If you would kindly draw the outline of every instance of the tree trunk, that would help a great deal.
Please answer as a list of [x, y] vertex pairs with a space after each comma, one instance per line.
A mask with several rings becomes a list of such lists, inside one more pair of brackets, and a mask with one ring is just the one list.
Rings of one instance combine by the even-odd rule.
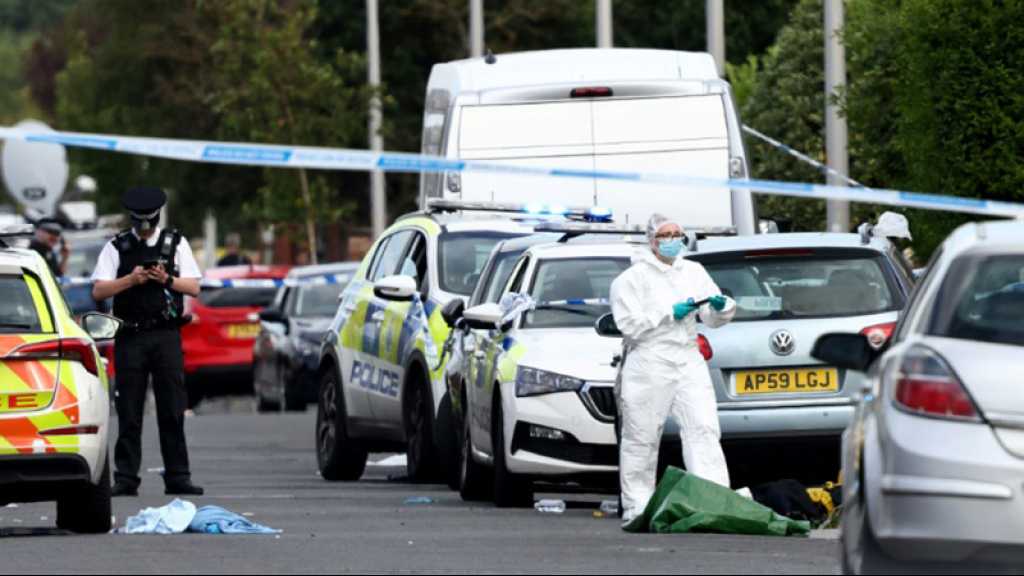
[[307, 174], [305, 168], [299, 168], [298, 172], [303, 203], [305, 210], [305, 223], [307, 239], [309, 246], [310, 264], [318, 264], [315, 222], [311, 196]]

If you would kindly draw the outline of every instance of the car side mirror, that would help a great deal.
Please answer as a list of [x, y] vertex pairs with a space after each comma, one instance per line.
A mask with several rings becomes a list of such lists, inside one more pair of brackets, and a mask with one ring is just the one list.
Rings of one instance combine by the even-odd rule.
[[96, 312], [91, 312], [84, 314], [81, 320], [81, 324], [84, 329], [94, 341], [99, 341], [110, 340], [114, 338], [122, 323], [122, 321], [112, 316]]
[[444, 306], [441, 312], [442, 317], [448, 326], [454, 328], [457, 321], [463, 317], [465, 309], [465, 302], [460, 298], [455, 298]]
[[264, 322], [280, 324], [286, 323], [286, 319], [282, 311], [276, 308], [269, 307], [262, 309], [259, 313], [259, 319]]
[[599, 335], [607, 337], [622, 337], [622, 333], [618, 327], [613, 314], [611, 313], [606, 313], [599, 318], [595, 323], [595, 330]]
[[464, 311], [463, 318], [467, 326], [471, 329], [485, 330], [500, 329], [504, 318], [504, 314], [500, 306], [495, 303], [486, 303], [474, 307]]
[[397, 301], [410, 301], [417, 292], [417, 287], [416, 282], [412, 277], [406, 276], [396, 275], [383, 278], [376, 282], [374, 288], [374, 294], [378, 297], [386, 300]]
[[864, 335], [852, 333], [831, 333], [819, 337], [814, 346], [811, 353], [812, 357], [837, 367], [865, 373], [881, 353], [874, 349]]

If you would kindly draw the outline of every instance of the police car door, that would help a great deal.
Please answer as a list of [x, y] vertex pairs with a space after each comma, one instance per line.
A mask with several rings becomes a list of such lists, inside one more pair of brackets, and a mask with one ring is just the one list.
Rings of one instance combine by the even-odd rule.
[[367, 278], [370, 285], [360, 293], [350, 322], [357, 322], [351, 328], [360, 328], [352, 348], [342, 348], [343, 355], [351, 354], [351, 362], [346, 358], [342, 359], [349, 406], [359, 407], [365, 412], [362, 417], [372, 417], [379, 425], [380, 417], [373, 409], [373, 399], [378, 396], [398, 396], [399, 376], [394, 367], [381, 360], [381, 338], [387, 307], [391, 303], [373, 294], [373, 284], [385, 278], [396, 274], [414, 234], [412, 230], [403, 229], [383, 239], [373, 259]]
[[[471, 433], [481, 440], [482, 445], [492, 446], [491, 426], [494, 392], [494, 385], [498, 376], [496, 370], [507, 334], [498, 330], [479, 330], [475, 333], [477, 346], [472, 355], [473, 374], [472, 387], [477, 395], [476, 402], [471, 402], [479, 412], [480, 417], [476, 422], [477, 426]], [[517, 264], [509, 279], [505, 288], [498, 297], [498, 302], [505, 293], [518, 292], [523, 284], [530, 262], [529, 257], [523, 257]]]
[[[411, 233], [407, 249], [402, 256], [396, 274], [413, 278], [419, 290], [419, 303], [387, 301], [384, 311], [384, 317], [380, 327], [379, 346], [379, 358], [381, 365], [395, 377], [394, 384], [386, 393], [370, 394], [371, 406], [376, 418], [382, 423], [399, 431], [404, 431], [402, 415], [401, 393], [406, 382], [406, 372], [410, 362], [418, 348], [418, 341], [424, 338], [425, 330], [428, 325], [424, 305], [427, 300], [429, 284], [427, 270], [427, 237], [421, 230], [409, 230]], [[436, 359], [423, 358], [429, 363], [436, 363]]]

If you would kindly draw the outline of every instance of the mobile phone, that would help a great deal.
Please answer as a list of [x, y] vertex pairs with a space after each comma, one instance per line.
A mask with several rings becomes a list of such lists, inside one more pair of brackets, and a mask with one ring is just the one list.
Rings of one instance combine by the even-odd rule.
[[143, 267], [147, 269], [155, 268], [160, 265], [160, 261], [157, 259], [150, 259], [152, 260], [147, 260], [143, 262]]

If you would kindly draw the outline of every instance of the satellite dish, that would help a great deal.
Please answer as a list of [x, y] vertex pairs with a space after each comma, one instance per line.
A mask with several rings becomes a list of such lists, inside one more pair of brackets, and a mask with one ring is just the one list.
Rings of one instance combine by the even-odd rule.
[[[47, 215], [54, 215], [57, 204], [64, 193], [69, 171], [64, 147], [58, 144], [42, 143], [11, 139], [4, 142], [0, 163], [4, 183], [11, 198], [28, 209]], [[33, 120], [24, 120], [16, 125], [15, 128], [34, 132], [54, 132], [51, 128], [44, 123]]]

